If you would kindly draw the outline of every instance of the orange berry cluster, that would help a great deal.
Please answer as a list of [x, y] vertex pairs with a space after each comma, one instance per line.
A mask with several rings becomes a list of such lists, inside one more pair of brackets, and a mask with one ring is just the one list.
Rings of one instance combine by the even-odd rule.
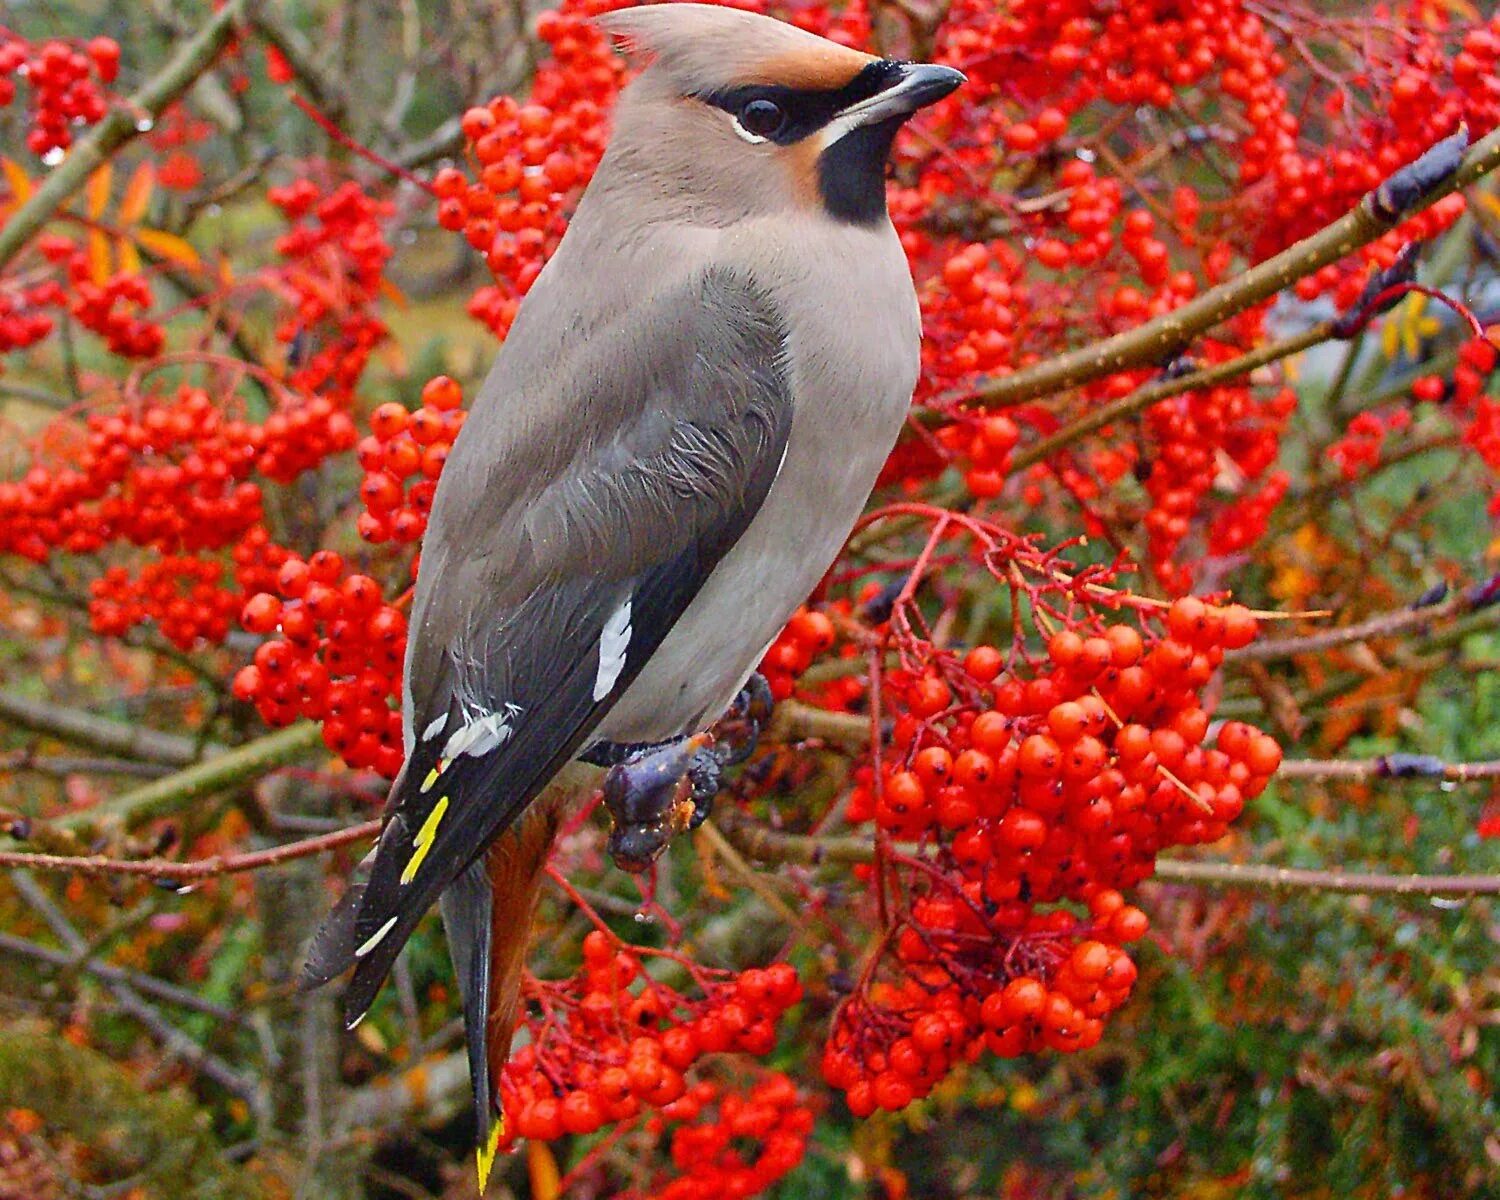
[[515, 1053], [503, 1072], [500, 1091], [507, 1138], [555, 1139], [565, 1134], [589, 1134], [606, 1124], [633, 1118], [645, 1108], [663, 1109], [689, 1094], [685, 1075], [703, 1055], [737, 1051], [762, 1057], [775, 1047], [777, 1021], [802, 995], [795, 971], [785, 963], [739, 973], [710, 975], [694, 967], [703, 997], [694, 1000], [643, 974], [639, 955], [602, 930], [594, 930], [584, 939], [582, 969], [570, 980], [529, 985], [543, 1015], [527, 1019], [532, 1041]]
[[[1146, 933], [1145, 915], [1123, 903], [1119, 891], [1149, 877], [1161, 848], [1217, 840], [1281, 764], [1276, 741], [1242, 723], [1228, 722], [1210, 739], [1210, 719], [1197, 698], [1228, 650], [1248, 645], [1258, 625], [1247, 609], [1183, 597], [1166, 609], [1159, 633], [1089, 617], [1050, 635], [1045, 659], [1007, 670], [1006, 656], [992, 646], [976, 646], [961, 661], [888, 674], [883, 691], [895, 711], [891, 755], [878, 770], [859, 768], [847, 815], [854, 821], [872, 821], [894, 840], [917, 843], [919, 858], [895, 856], [912, 898], [888, 959], [898, 978], [859, 990], [841, 1010], [824, 1060], [828, 1081], [847, 1090], [855, 1112], [898, 1107], [927, 1093], [955, 1063], [985, 1047], [1004, 1055], [1039, 1049], [1076, 1050], [1098, 1041], [1106, 1015], [1124, 1001], [1135, 973], [1120, 945]], [[1086, 920], [1055, 906], [1065, 901], [1089, 906]]]
[[367, 541], [378, 544], [384, 542], [411, 543], [419, 540], [425, 529], [437, 483], [453, 441], [464, 421], [461, 388], [450, 377], [440, 375], [428, 381], [423, 390], [421, 407], [412, 413], [396, 402], [383, 403], [370, 415], [371, 434], [357, 444], [357, 457], [364, 474], [359, 490], [365, 509], [358, 519], [358, 532]]
[[385, 325], [374, 314], [375, 303], [381, 298], [385, 267], [393, 253], [380, 223], [393, 212], [392, 204], [372, 198], [355, 182], [346, 182], [324, 195], [310, 180], [301, 179], [285, 187], [272, 188], [267, 196], [294, 226], [275, 243], [283, 264], [262, 271], [261, 282], [285, 300], [286, 314], [276, 328], [276, 338], [290, 347], [293, 368], [287, 380], [295, 392], [322, 392], [346, 408], [374, 348], [389, 335]]
[[123, 273], [112, 276], [101, 283], [75, 277], [71, 309], [82, 325], [100, 336], [110, 351], [124, 357], [148, 358], [160, 353], [165, 343], [165, 330], [159, 325], [140, 316], [154, 302], [150, 286], [141, 275]]
[[1406, 409], [1396, 409], [1385, 415], [1369, 411], [1356, 414], [1345, 428], [1344, 435], [1326, 448], [1325, 455], [1337, 466], [1342, 477], [1347, 480], [1357, 479], [1379, 463], [1387, 435], [1408, 428], [1411, 422], [1411, 412]]
[[31, 89], [30, 126], [26, 139], [27, 148], [40, 158], [58, 155], [72, 145], [74, 126], [98, 123], [108, 112], [108, 100], [101, 86], [113, 82], [119, 73], [120, 47], [112, 38], [97, 37], [80, 46], [56, 39], [33, 44], [0, 26], [0, 108], [10, 105], [17, 96], [15, 77], [23, 77]]
[[235, 698], [254, 704], [268, 725], [286, 725], [301, 717], [322, 722], [323, 742], [353, 767], [370, 769], [393, 779], [404, 760], [400, 713], [390, 703], [399, 694], [407, 625], [403, 612], [385, 602], [379, 583], [367, 575], [346, 572], [342, 557], [323, 549], [306, 560], [284, 551], [276, 575], [276, 594], [260, 591], [245, 602], [240, 620], [248, 631], [268, 636], [232, 683]]
[[770, 1072], [743, 1095], [715, 1082], [703, 1081], [692, 1085], [684, 1096], [663, 1108], [661, 1115], [647, 1122], [647, 1132], [660, 1139], [672, 1122], [680, 1122], [671, 1131], [670, 1156], [678, 1177], [658, 1182], [647, 1194], [651, 1200], [725, 1200], [763, 1193], [803, 1160], [815, 1119], [790, 1079], [782, 1072]]
[[830, 618], [824, 613], [804, 607], [797, 610], [767, 651], [758, 668], [778, 701], [789, 698], [792, 694], [796, 678], [806, 670], [813, 660], [831, 649], [835, 640], [835, 628]]
[[165, 329], [144, 315], [154, 300], [144, 275], [122, 272], [96, 281], [94, 264], [79, 241], [57, 234], [45, 234], [37, 240], [37, 247], [44, 258], [63, 270], [68, 290], [59, 297], [82, 326], [102, 338], [110, 351], [125, 357], [146, 358], [160, 353], [165, 343]]
[[[1192, 565], [1174, 561], [1192, 526], [1192, 519], [1222, 474], [1225, 460], [1234, 463], [1241, 481], [1254, 481], [1276, 463], [1282, 433], [1298, 402], [1294, 390], [1285, 387], [1265, 397], [1251, 387], [1230, 385], [1190, 392], [1150, 407], [1145, 419], [1157, 449], [1143, 484], [1153, 504], [1145, 517], [1150, 562], [1159, 579], [1172, 591], [1184, 591], [1192, 586]], [[1221, 510], [1220, 520], [1228, 519], [1236, 507], [1232, 502]]]
[[1106, 1017], [1126, 1001], [1137, 976], [1135, 965], [1118, 944], [1145, 935], [1148, 921], [1140, 910], [1124, 904], [1119, 892], [1103, 890], [1090, 897], [1089, 909], [1096, 936], [1067, 942], [1090, 927], [1065, 911], [1031, 915], [1026, 929], [1010, 941], [1004, 982], [986, 978], [980, 986], [956, 983], [957, 977], [977, 982], [987, 966], [972, 949], [992, 935], [985, 921], [958, 901], [927, 896], [913, 908], [913, 925], [902, 932], [895, 955], [904, 973], [897, 982], [880, 982], [839, 1009], [821, 1061], [826, 1082], [844, 1091], [852, 1114], [864, 1118], [878, 1109], [896, 1111], [925, 1096], [960, 1062], [974, 1062], [986, 1051], [1004, 1059], [1050, 1050], [1069, 1054], [1094, 1046], [1102, 1039]]
[[52, 469], [35, 462], [19, 481], [0, 483], [0, 550], [41, 562], [58, 548], [78, 555], [96, 552], [109, 543], [121, 541], [166, 552], [218, 548], [232, 544], [262, 519], [260, 487], [246, 479], [257, 461], [254, 427], [224, 417], [207, 393], [185, 386], [169, 397], [154, 397], [137, 406], [91, 413], [83, 424], [83, 436], [57, 452], [66, 462]]
[[0, 354], [25, 349], [45, 339], [54, 330], [55, 320], [43, 310], [49, 307], [60, 307], [66, 304], [66, 294], [56, 280], [47, 280], [31, 285], [7, 282], [0, 284]]
[[578, 4], [567, 4], [538, 16], [537, 34], [552, 47], [552, 58], [538, 67], [527, 104], [505, 95], [465, 112], [461, 125], [471, 144], [477, 180], [452, 167], [438, 172], [432, 183], [439, 198], [438, 221], [444, 228], [462, 232], [470, 245], [483, 254], [497, 284], [480, 290], [471, 301], [470, 312], [502, 337], [508, 329], [519, 304], [566, 228], [566, 217], [597, 165], [607, 139], [607, 110], [623, 79], [625, 66]]
[[145, 565], [134, 579], [124, 567], [111, 567], [90, 585], [89, 617], [92, 629], [104, 636], [122, 636], [133, 627], [150, 620], [171, 643], [186, 651], [200, 643], [221, 644], [234, 622], [240, 605], [239, 592], [223, 584], [224, 564], [218, 560], [179, 555], [168, 555]]

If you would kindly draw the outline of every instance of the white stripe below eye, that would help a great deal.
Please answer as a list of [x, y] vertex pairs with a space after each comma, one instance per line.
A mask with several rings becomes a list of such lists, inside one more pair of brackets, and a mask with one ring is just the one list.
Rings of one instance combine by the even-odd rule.
[[599, 664], [592, 698], [597, 702], [601, 700], [611, 691], [624, 668], [632, 630], [631, 623], [631, 599], [627, 598], [608, 620], [601, 633], [599, 645]]

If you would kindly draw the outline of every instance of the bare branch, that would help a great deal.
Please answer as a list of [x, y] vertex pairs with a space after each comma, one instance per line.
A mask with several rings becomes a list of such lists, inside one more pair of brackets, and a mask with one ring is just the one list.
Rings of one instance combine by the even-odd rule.
[[[1226, 886], [1319, 891], [1339, 893], [1426, 896], [1461, 896], [1500, 895], [1500, 875], [1439, 875], [1368, 873], [1278, 867], [1254, 864], [1158, 859], [1154, 875], [1159, 879]], [[746, 856], [765, 862], [817, 865], [822, 863], [863, 864], [875, 861], [874, 843], [864, 838], [796, 835], [770, 829], [730, 809], [714, 816], [721, 833]]]
[[185, 766], [196, 761], [200, 755], [198, 744], [193, 739], [160, 732], [138, 725], [117, 721], [51, 702], [31, 699], [0, 690], [0, 718], [24, 729], [120, 757], [175, 766]]
[[1470, 587], [1446, 599], [1425, 603], [1421, 600], [1410, 607], [1372, 617], [1362, 622], [1305, 636], [1254, 642], [1243, 648], [1226, 652], [1225, 662], [1265, 661], [1318, 652], [1373, 638], [1388, 637], [1464, 615], [1500, 602], [1500, 574]]
[[332, 850], [353, 842], [373, 837], [379, 833], [382, 821], [375, 819], [322, 835], [252, 852], [185, 861], [156, 858], [138, 860], [116, 859], [101, 855], [76, 856], [0, 851], [0, 867], [26, 868], [66, 872], [90, 876], [131, 875], [164, 880], [187, 881], [259, 870]]

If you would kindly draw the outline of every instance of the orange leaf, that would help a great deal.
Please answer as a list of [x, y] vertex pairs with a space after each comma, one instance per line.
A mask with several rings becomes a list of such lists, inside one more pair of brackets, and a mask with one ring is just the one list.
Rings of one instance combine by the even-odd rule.
[[380, 293], [399, 308], [404, 310], [409, 307], [409, 303], [403, 291], [388, 279], [382, 277], [379, 283]]
[[132, 236], [139, 245], [158, 257], [179, 265], [196, 269], [202, 264], [197, 252], [187, 241], [182, 238], [164, 231], [146, 228], [134, 230]]
[[89, 216], [96, 220], [102, 216], [107, 206], [111, 190], [113, 174], [112, 164], [106, 163], [90, 176], [85, 192]]
[[100, 230], [91, 230], [88, 239], [88, 258], [91, 278], [94, 283], [102, 285], [109, 279], [111, 272], [112, 255], [109, 237]]
[[128, 227], [139, 222], [146, 214], [155, 187], [155, 171], [150, 161], [142, 161], [134, 172], [125, 190], [120, 206], [118, 222], [121, 226]]
[[142, 268], [142, 261], [138, 250], [134, 243], [125, 238], [116, 239], [116, 251], [122, 272], [132, 274], [139, 273]]
[[545, 1142], [528, 1141], [526, 1146], [528, 1171], [530, 1183], [530, 1194], [534, 1200], [556, 1200], [560, 1194], [560, 1173], [555, 1157]]
[[9, 158], [0, 158], [0, 168], [13, 195], [14, 202], [18, 205], [27, 202], [33, 191], [32, 181], [21, 166]]

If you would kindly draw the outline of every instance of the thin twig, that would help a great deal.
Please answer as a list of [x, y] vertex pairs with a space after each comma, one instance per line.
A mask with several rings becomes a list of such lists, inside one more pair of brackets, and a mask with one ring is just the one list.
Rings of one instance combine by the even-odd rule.
[[269, 771], [292, 762], [321, 744], [321, 728], [316, 723], [303, 722], [260, 738], [93, 807], [61, 817], [51, 823], [56, 828], [73, 831], [118, 824], [129, 830], [176, 812], [200, 797], [253, 781]]
[[375, 819], [329, 833], [253, 852], [183, 861], [158, 858], [135, 860], [111, 858], [103, 855], [76, 856], [0, 851], [0, 867], [40, 869], [92, 876], [128, 875], [176, 881], [188, 881], [258, 870], [332, 850], [347, 844], [372, 837], [379, 833], [382, 821]]
[[1466, 614], [1500, 601], [1500, 574], [1437, 603], [1423, 604], [1377, 615], [1358, 623], [1303, 636], [1254, 642], [1242, 648], [1225, 652], [1225, 662], [1267, 661], [1322, 651], [1373, 638], [1388, 637]]
[[1074, 421], [1018, 453], [1013, 460], [1012, 471], [1020, 471], [1051, 456], [1080, 438], [1109, 424], [1122, 420], [1166, 399], [1191, 391], [1208, 388], [1244, 375], [1258, 368], [1291, 356], [1328, 340], [1332, 335], [1333, 321], [1325, 321], [1289, 338], [1267, 344], [1227, 362], [1147, 384], [1113, 402], [1091, 410]]
[[[253, 1081], [227, 1065], [167, 1020], [124, 981], [106, 981], [105, 985], [114, 997], [121, 1010], [141, 1023], [179, 1059], [259, 1110], [259, 1089]], [[10, 880], [23, 899], [34, 908], [78, 961], [85, 962], [89, 947], [86, 941], [41, 887], [24, 872], [16, 872]]]
[[140, 725], [118, 721], [47, 701], [24, 697], [0, 690], [0, 719], [35, 733], [42, 734], [119, 757], [174, 766], [186, 766], [198, 759], [198, 749], [193, 739], [156, 731]]
[[1283, 779], [1321, 779], [1347, 781], [1402, 779], [1433, 779], [1456, 783], [1485, 781], [1500, 778], [1500, 760], [1469, 762], [1448, 762], [1434, 756], [1399, 752], [1362, 760], [1283, 760], [1276, 775]]
[[240, 1015], [226, 1007], [205, 999], [192, 992], [145, 973], [130, 970], [89, 958], [79, 963], [75, 955], [0, 931], [0, 951], [31, 959], [64, 969], [80, 968], [88, 974], [108, 983], [124, 983], [144, 995], [210, 1016], [219, 1021], [234, 1023], [241, 1020]]

